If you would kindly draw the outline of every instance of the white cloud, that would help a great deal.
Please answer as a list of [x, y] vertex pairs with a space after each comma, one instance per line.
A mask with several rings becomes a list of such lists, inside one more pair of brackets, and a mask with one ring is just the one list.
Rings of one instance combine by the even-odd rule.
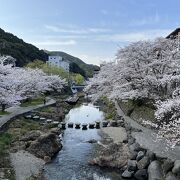
[[109, 32], [112, 30], [104, 28], [93, 27], [87, 28], [71, 27], [65, 27], [57, 26], [49, 25], [45, 25], [45, 28], [50, 31], [58, 33], [62, 33], [77, 34], [85, 34], [98, 33], [102, 33]]
[[84, 54], [80, 54], [77, 56], [85, 62], [89, 64], [92, 64], [99, 65], [104, 61], [109, 61], [115, 58], [111, 57], [107, 57], [94, 55], [92, 55]]
[[135, 32], [116, 34], [101, 35], [97, 36], [96, 40], [98, 41], [111, 42], [123, 42], [127, 43], [132, 42], [143, 40], [147, 40], [156, 38], [157, 37], [163, 37], [170, 33], [173, 30], [167, 29], [157, 29], [153, 30], [150, 30]]
[[159, 14], [156, 12], [153, 16], [145, 17], [144, 17], [140, 19], [136, 19], [131, 21], [130, 24], [132, 26], [137, 26], [150, 25], [159, 23], [161, 20]]
[[55, 45], [59, 46], [58, 45], [62, 46], [60, 45], [65, 46], [75, 45], [78, 43], [74, 40], [69, 40], [67, 41], [46, 41], [32, 42], [32, 44], [39, 46], [57, 46]]

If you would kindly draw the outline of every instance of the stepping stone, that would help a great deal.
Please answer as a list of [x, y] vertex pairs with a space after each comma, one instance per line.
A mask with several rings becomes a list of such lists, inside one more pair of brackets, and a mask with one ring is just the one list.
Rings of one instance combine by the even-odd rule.
[[51, 123], [53, 121], [51, 119], [47, 119], [46, 121], [47, 123]]
[[107, 127], [108, 123], [108, 121], [103, 121], [102, 124], [103, 127]]
[[59, 125], [59, 121], [53, 121], [52, 124], [57, 125]]
[[61, 129], [66, 129], [66, 123], [65, 122], [61, 122], [60, 125], [61, 125]]
[[95, 125], [96, 129], [100, 129], [100, 121], [96, 121], [96, 127]]
[[95, 125], [94, 123], [90, 123], [89, 125], [89, 129], [94, 129]]
[[75, 127], [76, 129], [80, 129], [80, 123], [75, 123]]
[[25, 117], [25, 119], [31, 119], [33, 117], [31, 115], [27, 115], [23, 117]]
[[74, 124], [70, 122], [69, 124], [68, 122], [68, 128], [73, 128], [73, 126]]
[[33, 120], [39, 120], [41, 118], [38, 116], [33, 116]]
[[88, 124], [84, 123], [82, 125], [82, 130], [87, 130], [87, 128]]
[[45, 121], [47, 119], [43, 117], [42, 118], [41, 116], [40, 121]]

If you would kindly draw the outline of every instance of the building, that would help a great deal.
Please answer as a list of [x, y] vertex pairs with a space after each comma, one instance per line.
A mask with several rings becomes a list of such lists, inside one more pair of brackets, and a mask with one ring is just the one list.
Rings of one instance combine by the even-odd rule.
[[11, 56], [7, 55], [2, 55], [4, 56], [0, 56], [0, 64], [3, 65], [8, 65], [8, 64], [13, 66], [14, 68], [15, 66], [16, 59]]
[[180, 28], [178, 28], [176, 29], [167, 36], [165, 37], [168, 39], [174, 39], [178, 38], [179, 35], [180, 37]]
[[69, 72], [69, 62], [62, 60], [64, 59], [60, 56], [49, 56], [48, 59], [47, 64], [54, 66], [63, 68], [65, 71]]

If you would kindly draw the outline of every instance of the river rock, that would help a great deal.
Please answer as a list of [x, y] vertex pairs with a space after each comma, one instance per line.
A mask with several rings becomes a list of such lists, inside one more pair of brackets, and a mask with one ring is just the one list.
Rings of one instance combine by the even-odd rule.
[[156, 158], [155, 153], [149, 150], [147, 150], [146, 155], [148, 158], [149, 156], [150, 162], [151, 162], [155, 160]]
[[115, 127], [117, 127], [117, 122], [113, 120], [111, 121], [110, 122], [110, 126]]
[[62, 145], [58, 142], [55, 134], [51, 133], [50, 133], [48, 134], [47, 134], [40, 136], [37, 140], [33, 141], [27, 150], [31, 153], [35, 155], [35, 156], [43, 159], [46, 156], [53, 157], [62, 147]]
[[39, 131], [31, 131], [27, 133], [19, 140], [22, 141], [33, 141], [37, 139], [41, 134], [41, 132]]
[[139, 161], [138, 161], [137, 165], [138, 169], [144, 169], [149, 165], [150, 161], [148, 157], [146, 156], [144, 157]]
[[122, 177], [125, 178], [131, 178], [133, 176], [134, 172], [134, 171], [125, 170], [122, 174]]
[[134, 175], [134, 178], [138, 180], [147, 180], [148, 178], [148, 174], [146, 169], [140, 169], [142, 170], [138, 170]]
[[45, 163], [50, 163], [51, 161], [51, 157], [47, 156], [44, 156], [44, 159]]
[[171, 172], [170, 172], [166, 175], [165, 180], [177, 180], [177, 179], [173, 173]]
[[117, 120], [117, 126], [120, 127], [124, 127], [124, 121], [122, 120]]
[[134, 151], [138, 151], [136, 152], [143, 150], [143, 147], [142, 149], [138, 143], [133, 143], [133, 144], [129, 146], [130, 150]]
[[161, 165], [159, 161], [155, 160], [156, 161], [152, 161], [148, 168], [148, 176], [149, 174], [148, 180], [162, 180], [163, 178], [163, 173]]
[[137, 161], [135, 160], [128, 160], [128, 162], [127, 167], [129, 171], [136, 171], [137, 167]]
[[60, 135], [59, 134], [61, 133], [61, 129], [59, 128], [51, 128], [50, 132], [54, 134]]
[[97, 140], [93, 139], [90, 140], [86, 142], [90, 143], [93, 144], [93, 143], [97, 143]]
[[130, 150], [130, 159], [132, 160], [136, 160], [137, 154], [139, 154], [135, 151]]
[[142, 151], [139, 151], [136, 158], [137, 161], [141, 160], [144, 156], [146, 154]]
[[127, 144], [118, 144], [112, 143], [105, 148], [101, 150], [101, 155], [95, 158], [92, 161], [88, 162], [92, 165], [99, 165], [101, 167], [120, 168], [118, 169], [124, 168], [127, 164], [129, 157], [129, 150]]
[[128, 144], [131, 145], [134, 143], [135, 143], [135, 138], [131, 137], [128, 139]]
[[174, 168], [173, 166], [172, 172], [175, 174], [180, 175], [180, 160], [176, 160], [174, 163]]
[[174, 167], [174, 162], [172, 160], [168, 159], [167, 159], [165, 160], [164, 161], [164, 162], [162, 166], [164, 173], [167, 174], [171, 169], [172, 171], [173, 165]]

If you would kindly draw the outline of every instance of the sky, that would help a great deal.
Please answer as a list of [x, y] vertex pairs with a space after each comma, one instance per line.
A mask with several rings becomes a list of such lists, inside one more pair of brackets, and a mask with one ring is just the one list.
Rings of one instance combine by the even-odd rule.
[[115, 56], [118, 49], [125, 46], [134, 41], [153, 39], [160, 36], [165, 37], [172, 31], [180, 26], [180, 16], [179, 12], [180, 2], [179, 0], [102, 0], [0, 0], [0, 27], [6, 31], [14, 34], [26, 42], [31, 43], [41, 49], [63, 51], [72, 55], [80, 58], [87, 63], [92, 64], [99, 64], [103, 61], [109, 61], [115, 59]]

